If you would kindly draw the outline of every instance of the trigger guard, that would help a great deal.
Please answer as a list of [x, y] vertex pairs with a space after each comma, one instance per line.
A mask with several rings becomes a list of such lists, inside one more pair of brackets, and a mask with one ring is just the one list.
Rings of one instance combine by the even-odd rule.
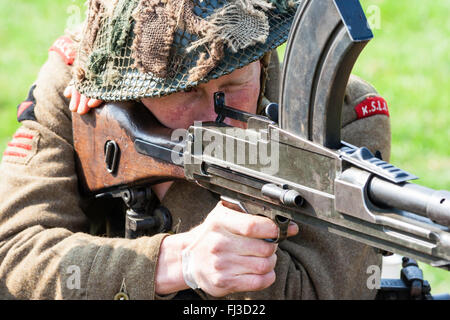
[[[286, 239], [287, 237], [288, 231], [288, 227], [290, 223], [291, 220], [287, 218], [280, 216], [276, 216], [272, 221], [277, 225], [278, 229], [278, 235], [276, 239], [263, 239], [264, 241], [272, 243], [279, 243]], [[248, 210], [247, 210], [243, 204], [243, 203], [238, 200], [224, 196], [221, 196], [221, 200], [237, 205], [242, 211], [244, 213], [245, 213], [249, 214]]]
[[273, 243], [279, 243], [287, 239], [288, 229], [291, 220], [280, 216], [276, 216], [274, 220], [273, 220], [278, 227], [278, 237], [275, 239], [265, 239], [265, 241]]

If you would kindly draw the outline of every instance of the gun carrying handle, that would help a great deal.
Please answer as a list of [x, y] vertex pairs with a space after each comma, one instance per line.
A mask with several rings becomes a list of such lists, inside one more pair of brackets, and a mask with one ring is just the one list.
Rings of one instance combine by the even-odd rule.
[[[264, 215], [260, 215], [272, 220], [278, 227], [278, 237], [275, 239], [263, 239], [264, 241], [274, 243], [279, 243], [287, 238], [289, 223], [290, 225], [290, 219], [280, 216], [276, 216], [273, 218]], [[238, 200], [224, 196], [221, 196], [221, 199], [225, 206], [233, 210], [238, 211], [244, 213], [250, 214], [243, 203]]]

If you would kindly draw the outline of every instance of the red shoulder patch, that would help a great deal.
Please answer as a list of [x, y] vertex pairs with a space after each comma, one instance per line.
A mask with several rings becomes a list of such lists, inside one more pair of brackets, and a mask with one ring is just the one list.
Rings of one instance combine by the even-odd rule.
[[381, 97], [377, 96], [375, 97], [371, 97], [367, 98], [355, 107], [355, 110], [359, 119], [360, 119], [368, 117], [379, 114], [383, 114], [389, 117], [389, 112], [387, 103], [385, 99]]
[[19, 164], [27, 164], [36, 153], [37, 152], [39, 136], [38, 132], [28, 129], [20, 128], [13, 137], [12, 141], [7, 144], [7, 147], [3, 154], [3, 160], [7, 162]]
[[73, 40], [66, 36], [61, 36], [63, 37], [58, 38], [48, 51], [54, 51], [60, 54], [64, 61], [67, 65], [71, 65], [74, 63], [76, 55], [76, 49], [75, 51]]

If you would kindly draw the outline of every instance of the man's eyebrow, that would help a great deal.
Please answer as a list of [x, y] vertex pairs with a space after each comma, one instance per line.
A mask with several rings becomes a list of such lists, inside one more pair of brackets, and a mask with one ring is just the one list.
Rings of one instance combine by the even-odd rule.
[[245, 84], [249, 82], [251, 82], [252, 78], [250, 77], [244, 77], [241, 79], [230, 79], [224, 82], [220, 87], [233, 86], [237, 85], [241, 85]]

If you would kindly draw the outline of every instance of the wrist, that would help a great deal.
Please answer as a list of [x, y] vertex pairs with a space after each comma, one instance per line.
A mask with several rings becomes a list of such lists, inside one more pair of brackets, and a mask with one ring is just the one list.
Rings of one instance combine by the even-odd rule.
[[184, 280], [182, 268], [182, 252], [187, 246], [185, 234], [178, 234], [174, 235], [168, 236], [162, 241], [155, 275], [155, 292], [159, 295], [165, 295], [184, 290], [189, 288]]

